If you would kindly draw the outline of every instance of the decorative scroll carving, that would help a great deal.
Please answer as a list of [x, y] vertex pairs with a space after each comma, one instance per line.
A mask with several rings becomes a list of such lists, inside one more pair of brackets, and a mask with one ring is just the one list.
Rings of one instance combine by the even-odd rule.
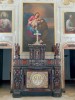
[[64, 0], [64, 4], [67, 5], [71, 2], [73, 2], [74, 4], [75, 0]]

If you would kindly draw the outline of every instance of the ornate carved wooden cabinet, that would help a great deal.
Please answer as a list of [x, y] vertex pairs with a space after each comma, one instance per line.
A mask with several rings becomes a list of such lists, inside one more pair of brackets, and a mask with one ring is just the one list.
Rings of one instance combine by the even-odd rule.
[[35, 45], [31, 44], [29, 45], [30, 55], [30, 59], [21, 59], [18, 57], [14, 59], [13, 74], [13, 97], [25, 96], [36, 95], [42, 96], [49, 95], [59, 97], [62, 95], [61, 90], [61, 78], [60, 71], [61, 73], [60, 68], [60, 59], [58, 58], [50, 59], [46, 59], [45, 56], [45, 50], [46, 46], [45, 44]]

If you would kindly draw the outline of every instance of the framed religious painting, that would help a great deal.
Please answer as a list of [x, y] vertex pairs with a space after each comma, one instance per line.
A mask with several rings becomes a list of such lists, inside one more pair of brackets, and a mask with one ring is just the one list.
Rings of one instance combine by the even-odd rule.
[[3, 33], [9, 34], [7, 33], [12, 33], [13, 31], [13, 11], [11, 10], [0, 10], [0, 33], [5, 34]]
[[55, 22], [54, 18], [55, 20], [54, 15], [55, 17], [54, 12], [55, 4], [53, 3], [26, 3], [24, 1], [22, 6], [24, 7], [22, 7], [23, 13], [22, 20], [23, 18], [22, 23], [22, 44], [21, 46], [22, 52], [28, 52], [29, 50], [28, 44], [32, 44], [35, 43], [36, 39], [36, 34], [35, 36], [36, 30], [39, 32], [39, 36], [37, 37], [39, 37], [39, 41], [40, 43], [43, 42], [41, 43], [46, 44], [46, 52], [52, 52], [52, 47], [55, 43]]
[[67, 34], [75, 34], [75, 12], [64, 12], [64, 33]]

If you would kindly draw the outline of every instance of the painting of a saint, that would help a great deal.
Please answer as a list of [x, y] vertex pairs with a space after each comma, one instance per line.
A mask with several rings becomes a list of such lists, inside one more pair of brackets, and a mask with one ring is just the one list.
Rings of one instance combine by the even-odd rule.
[[38, 31], [39, 35], [39, 42], [42, 43], [46, 44], [46, 50], [47, 52], [51, 52], [52, 49], [52, 45], [53, 47], [55, 41], [54, 38], [54, 31], [55, 33], [54, 24], [54, 5], [53, 3], [49, 4], [43, 3], [24, 3], [23, 6], [23, 34], [22, 38], [23, 42], [22, 48], [23, 52], [28, 52], [29, 50], [28, 44], [33, 44], [36, 40], [36, 31]]
[[75, 18], [74, 20], [75, 16], [75, 12], [65, 12], [64, 15], [64, 22], [65, 30], [65, 34], [75, 34]]
[[12, 11], [0, 11], [0, 33], [11, 33], [12, 31]]

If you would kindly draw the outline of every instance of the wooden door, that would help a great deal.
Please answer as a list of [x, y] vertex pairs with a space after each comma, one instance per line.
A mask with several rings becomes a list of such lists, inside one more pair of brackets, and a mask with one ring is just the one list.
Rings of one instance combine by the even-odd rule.
[[3, 49], [0, 49], [0, 83], [1, 85], [2, 78], [3, 66]]
[[70, 76], [71, 78], [75, 78], [75, 50], [70, 50]]

